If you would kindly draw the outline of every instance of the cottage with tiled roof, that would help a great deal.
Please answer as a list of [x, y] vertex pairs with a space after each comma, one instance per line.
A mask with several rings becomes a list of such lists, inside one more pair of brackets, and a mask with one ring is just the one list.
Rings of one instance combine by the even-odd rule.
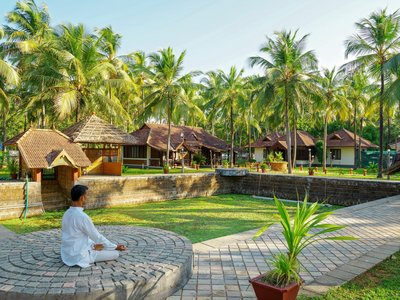
[[54, 175], [59, 179], [66, 177], [72, 182], [77, 179], [82, 169], [92, 164], [79, 145], [71, 141], [70, 138], [59, 131], [54, 129], [39, 129], [31, 128], [26, 131], [5, 142], [4, 145], [17, 148], [20, 155], [20, 176], [24, 177], [27, 173], [35, 181], [41, 181], [43, 172], [47, 170], [55, 170]]
[[354, 150], [354, 143], [356, 139], [357, 147], [358, 148], [361, 141], [361, 148], [364, 149], [378, 148], [379, 147], [368, 140], [363, 138], [358, 135], [354, 135], [354, 133], [346, 129], [342, 129], [332, 133], [327, 136], [327, 153], [331, 153], [327, 161], [332, 160], [332, 165], [349, 166], [354, 166], [354, 159], [355, 155]]
[[[271, 133], [265, 137], [251, 144], [251, 146], [254, 147], [254, 156], [256, 161], [260, 162], [266, 160], [268, 155], [272, 151], [279, 151], [283, 153], [286, 160], [287, 152], [287, 148], [286, 135], [281, 135], [278, 133]], [[313, 156], [315, 153], [315, 138], [307, 132], [298, 130], [296, 133], [297, 145], [296, 162], [299, 164], [306, 164], [308, 161], [309, 153], [308, 149], [311, 149]], [[292, 149], [294, 146], [294, 135], [292, 132]]]
[[[171, 125], [170, 159], [180, 164], [180, 154], [183, 148], [185, 164], [189, 164], [195, 153], [200, 153], [205, 157], [208, 164], [213, 160], [219, 160], [222, 152], [229, 151], [229, 145], [224, 141], [210, 134], [200, 127], [184, 126], [179, 126]], [[124, 164], [134, 166], [161, 166], [166, 156], [167, 149], [168, 129], [168, 125], [164, 124], [156, 124], [146, 123], [138, 130], [131, 133], [136, 142], [131, 146], [125, 146], [123, 156]]]

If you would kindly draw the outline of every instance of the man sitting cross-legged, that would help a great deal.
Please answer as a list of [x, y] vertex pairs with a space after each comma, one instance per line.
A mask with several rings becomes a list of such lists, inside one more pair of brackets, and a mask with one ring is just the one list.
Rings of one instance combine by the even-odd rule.
[[115, 245], [98, 232], [89, 216], [83, 212], [83, 207], [87, 198], [88, 187], [81, 185], [75, 185], [71, 191], [72, 206], [64, 213], [62, 220], [62, 232], [61, 255], [62, 260], [66, 265], [71, 266], [77, 265], [83, 268], [89, 267], [91, 263], [103, 261], [114, 260], [118, 258], [120, 251], [126, 250], [125, 245]]

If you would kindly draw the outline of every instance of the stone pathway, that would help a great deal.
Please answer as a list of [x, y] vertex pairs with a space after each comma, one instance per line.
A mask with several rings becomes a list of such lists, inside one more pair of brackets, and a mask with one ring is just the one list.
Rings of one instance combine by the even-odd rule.
[[[350, 235], [360, 238], [355, 241], [325, 241], [314, 244], [305, 249], [299, 258], [303, 266], [302, 276], [306, 283], [301, 292], [313, 295], [323, 293], [333, 286], [340, 285], [362, 273], [400, 249], [400, 195], [338, 210], [329, 218], [327, 222], [348, 226], [336, 234], [345, 235]], [[185, 287], [167, 299], [178, 299], [182, 300], [191, 299], [255, 299], [254, 291], [247, 280], [270, 269], [270, 265], [266, 261], [279, 251], [285, 250], [284, 240], [279, 226], [274, 225], [256, 241], [251, 240], [256, 230], [210, 240], [193, 245], [194, 253], [194, 270], [193, 275]]]
[[0, 225], [0, 240], [2, 239], [15, 237], [16, 235], [16, 234], [8, 229], [2, 225]]

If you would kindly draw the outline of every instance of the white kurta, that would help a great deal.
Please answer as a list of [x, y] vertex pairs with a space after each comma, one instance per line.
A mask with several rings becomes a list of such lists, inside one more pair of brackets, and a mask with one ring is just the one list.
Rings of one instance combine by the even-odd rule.
[[93, 244], [103, 244], [105, 248], [115, 249], [117, 245], [112, 243], [98, 232], [89, 216], [84, 212], [82, 207], [70, 207], [63, 216], [62, 221], [62, 232], [61, 255], [62, 260], [66, 265], [71, 266], [77, 265], [83, 268], [88, 267], [94, 262], [96, 251], [93, 251]]

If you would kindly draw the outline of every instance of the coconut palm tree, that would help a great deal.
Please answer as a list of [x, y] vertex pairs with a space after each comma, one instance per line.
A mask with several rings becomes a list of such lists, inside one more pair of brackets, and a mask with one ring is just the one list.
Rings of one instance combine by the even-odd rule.
[[357, 33], [345, 41], [346, 49], [345, 54], [346, 58], [350, 55], [356, 55], [357, 58], [343, 67], [348, 68], [367, 68], [372, 76], [379, 79], [380, 84], [379, 105], [379, 151], [378, 178], [382, 178], [383, 164], [383, 144], [384, 122], [384, 99], [386, 72], [384, 67], [387, 62], [400, 47], [400, 36], [399, 38], [400, 29], [399, 25], [400, 17], [398, 10], [390, 14], [384, 9], [373, 13], [368, 17], [356, 23]]
[[[360, 157], [361, 149], [361, 139], [357, 141], [357, 134], [358, 128], [360, 128], [359, 136], [361, 136], [362, 129], [364, 120], [369, 117], [371, 112], [371, 107], [376, 108], [371, 98], [375, 92], [375, 85], [370, 83], [367, 74], [363, 70], [359, 70], [359, 71], [347, 74], [346, 83], [345, 82], [346, 87], [345, 91], [347, 100], [349, 101], [349, 107], [351, 106], [352, 113], [348, 114], [353, 117], [354, 160], [354, 169], [358, 168], [358, 162], [361, 162], [361, 155]], [[358, 151], [359, 158], [357, 163], [357, 147], [359, 147], [359, 153]], [[360, 126], [358, 127], [357, 124], [358, 120], [360, 122]]]
[[220, 77], [214, 82], [218, 85], [216, 87], [218, 90], [214, 97], [210, 101], [207, 105], [213, 111], [213, 115], [222, 115], [229, 118], [230, 134], [230, 166], [233, 167], [234, 161], [235, 122], [235, 113], [238, 114], [238, 103], [239, 99], [245, 97], [244, 86], [243, 69], [238, 71], [235, 66], [232, 66], [227, 74], [220, 69], [215, 75], [211, 75], [210, 79], [215, 76]]
[[310, 79], [314, 77], [317, 64], [317, 60], [314, 51], [305, 51], [308, 34], [298, 39], [297, 36], [298, 31], [293, 32], [289, 31], [275, 32], [275, 39], [267, 37], [266, 43], [260, 48], [260, 52], [269, 58], [260, 56], [250, 57], [249, 61], [251, 66], [259, 66], [264, 70], [265, 74], [264, 81], [265, 89], [264, 96], [274, 101], [283, 103], [285, 123], [287, 150], [288, 168], [288, 172], [292, 174], [292, 164], [290, 118], [290, 114], [294, 107], [294, 101], [308, 92], [315, 89], [315, 86]]
[[327, 133], [328, 123], [330, 122], [338, 116], [343, 119], [347, 112], [347, 108], [349, 104], [347, 100], [343, 95], [343, 74], [336, 72], [336, 68], [330, 69], [323, 69], [322, 74], [318, 79], [318, 83], [321, 90], [317, 99], [316, 103], [318, 107], [318, 110], [322, 116], [323, 122], [323, 160], [322, 162], [323, 170], [326, 170], [327, 146], [327, 139], [328, 131]]
[[65, 118], [75, 112], [75, 121], [78, 122], [81, 115], [81, 110], [86, 106], [94, 110], [103, 111], [106, 107], [116, 108], [120, 106], [118, 99], [108, 97], [104, 82], [116, 74], [116, 69], [108, 60], [102, 60], [97, 48], [97, 38], [92, 34], [87, 33], [82, 23], [75, 26], [70, 24], [68, 25], [61, 25], [56, 29], [57, 50], [59, 65], [53, 67], [57, 76], [62, 76], [62, 79], [52, 88], [55, 94], [55, 108], [60, 118]]
[[177, 56], [173, 53], [173, 49], [169, 47], [149, 55], [149, 59], [151, 64], [151, 70], [147, 70], [153, 81], [147, 85], [151, 92], [145, 99], [147, 104], [146, 106], [145, 113], [149, 115], [158, 111], [162, 112], [168, 124], [168, 129], [166, 161], [165, 163], [169, 166], [169, 157], [171, 146], [171, 125], [173, 112], [180, 106], [190, 106], [188, 99], [185, 94], [184, 85], [190, 81], [191, 76], [198, 74], [194, 72], [183, 74], [183, 63], [185, 55], [185, 50]]
[[[8, 95], [8, 87], [18, 85], [19, 81], [19, 76], [17, 72], [5, 59], [5, 54], [0, 51], [0, 109], [2, 116], [2, 133], [3, 143], [6, 139], [6, 127], [7, 115], [9, 111], [10, 105], [10, 95]], [[0, 41], [4, 36], [4, 30], [0, 27]]]

